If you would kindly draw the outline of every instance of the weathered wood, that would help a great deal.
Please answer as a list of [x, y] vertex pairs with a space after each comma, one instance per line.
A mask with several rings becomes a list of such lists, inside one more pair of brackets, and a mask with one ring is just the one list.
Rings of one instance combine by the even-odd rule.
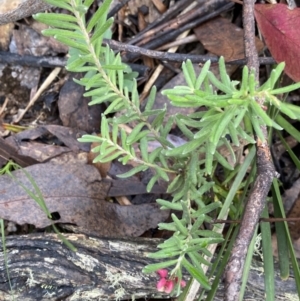
[[[146, 257], [147, 253], [154, 251], [159, 240], [142, 238], [111, 239], [93, 237], [81, 234], [65, 234], [66, 238], [77, 248], [77, 252], [73, 252], [64, 245], [56, 234], [32, 234], [34, 235], [8, 236], [6, 241], [8, 269], [11, 281], [12, 291], [10, 290], [5, 265], [5, 257], [1, 248], [0, 257], [1, 270], [0, 279], [0, 300], [12, 300], [12, 293], [16, 300], [28, 301], [43, 300], [79, 300], [116, 300], [119, 296], [119, 300], [132, 300], [140, 298], [156, 298], [167, 297], [160, 294], [156, 291], [157, 277], [155, 273], [148, 275], [142, 274], [142, 267], [154, 261]], [[245, 300], [265, 300], [263, 284], [263, 271], [260, 263], [256, 262], [250, 273]], [[277, 274], [276, 279], [276, 300], [297, 300], [294, 280], [291, 276], [287, 281], [281, 281]], [[221, 284], [215, 301], [223, 300], [223, 285]]]

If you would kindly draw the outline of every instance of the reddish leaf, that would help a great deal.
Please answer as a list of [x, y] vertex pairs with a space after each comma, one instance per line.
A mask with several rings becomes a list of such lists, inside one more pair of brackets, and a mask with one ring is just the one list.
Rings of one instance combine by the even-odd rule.
[[300, 70], [298, 63], [300, 60], [300, 35], [299, 31], [300, 21], [300, 8], [297, 8], [290, 10], [287, 5], [281, 4], [257, 4], [255, 7], [255, 16], [259, 27], [265, 40], [267, 46], [276, 62], [280, 62], [285, 61], [286, 65], [285, 70], [286, 74], [296, 82], [300, 82]]

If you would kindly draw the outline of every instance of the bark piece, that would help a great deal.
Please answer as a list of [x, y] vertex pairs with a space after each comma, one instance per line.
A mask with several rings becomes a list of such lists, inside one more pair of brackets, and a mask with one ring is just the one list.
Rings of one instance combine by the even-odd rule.
[[[0, 272], [0, 300], [10, 300], [13, 293], [16, 300], [28, 301], [45, 300], [57, 301], [62, 300], [74, 301], [93, 300], [97, 301], [115, 300], [118, 293], [121, 300], [129, 300], [141, 298], [162, 298], [167, 296], [156, 292], [156, 284], [159, 278], [155, 273], [146, 275], [141, 272], [143, 267], [155, 261], [147, 257], [148, 252], [155, 252], [157, 244], [162, 242], [161, 240], [140, 238], [108, 239], [79, 234], [63, 234], [77, 248], [77, 252], [70, 251], [59, 239], [56, 234], [38, 234], [36, 235], [8, 236], [6, 242], [8, 266], [13, 290], [10, 292], [6, 271]], [[265, 301], [264, 291], [263, 270], [261, 262], [253, 260], [247, 285], [244, 300]], [[280, 279], [278, 267], [276, 264], [275, 283], [275, 301], [288, 301], [297, 300], [297, 293], [293, 276], [284, 281]], [[221, 282], [218, 287], [218, 291], [214, 301], [224, 301], [224, 286]], [[0, 266], [5, 267], [3, 250], [0, 249]], [[184, 276], [185, 281], [189, 278]]]

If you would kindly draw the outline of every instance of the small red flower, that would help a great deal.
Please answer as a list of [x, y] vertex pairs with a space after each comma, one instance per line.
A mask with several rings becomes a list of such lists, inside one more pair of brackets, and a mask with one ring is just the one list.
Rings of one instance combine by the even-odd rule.
[[161, 269], [157, 271], [157, 274], [162, 278], [167, 278], [168, 274], [168, 270], [164, 269]]
[[[161, 269], [157, 271], [157, 273], [160, 277], [160, 279], [157, 283], [157, 290], [160, 292], [164, 292], [168, 294], [170, 294], [174, 288], [174, 285], [178, 283], [178, 277], [176, 277], [173, 279], [167, 279], [168, 275], [168, 271], [165, 269]], [[180, 280], [180, 285], [182, 288], [186, 286], [186, 282], [184, 280]]]
[[164, 287], [165, 287], [164, 292], [168, 294], [170, 294], [172, 291], [174, 287], [174, 281], [170, 280], [167, 280]]

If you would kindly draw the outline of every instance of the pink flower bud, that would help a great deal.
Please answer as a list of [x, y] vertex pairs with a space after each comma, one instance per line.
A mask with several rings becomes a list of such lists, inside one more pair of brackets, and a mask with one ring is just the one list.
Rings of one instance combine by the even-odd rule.
[[161, 269], [157, 271], [157, 274], [162, 278], [166, 278], [168, 275], [168, 270], [164, 269]]
[[186, 285], [186, 281], [182, 280], [180, 281], [180, 285], [183, 289]]
[[165, 286], [167, 282], [168, 281], [164, 278], [161, 278], [157, 283], [157, 290], [160, 292], [164, 292], [165, 290]]
[[164, 292], [168, 294], [170, 294], [172, 291], [174, 287], [174, 281], [170, 280], [167, 280], [165, 284], [165, 287]]

